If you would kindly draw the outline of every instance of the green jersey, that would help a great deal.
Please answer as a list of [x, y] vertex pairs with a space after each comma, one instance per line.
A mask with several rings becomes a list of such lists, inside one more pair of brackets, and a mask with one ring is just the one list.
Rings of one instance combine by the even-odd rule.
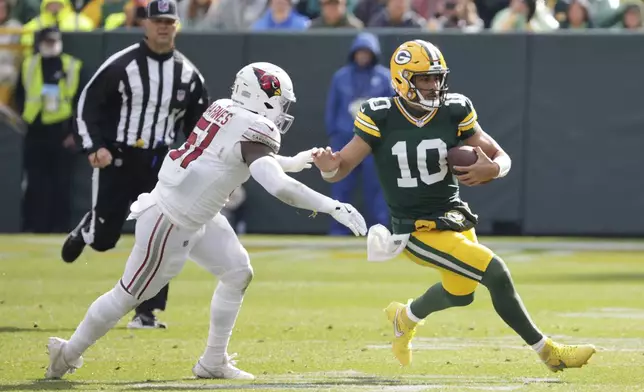
[[447, 94], [444, 106], [427, 113], [423, 118], [416, 118], [406, 109], [401, 98], [373, 98], [363, 104], [354, 122], [354, 132], [371, 146], [380, 183], [394, 223], [394, 232], [410, 232], [409, 227], [403, 228], [395, 222], [413, 222], [417, 220], [433, 220], [455, 209], [459, 210], [467, 206], [460, 200], [458, 182], [448, 169], [446, 152], [474, 134], [477, 117], [476, 112], [470, 100], [461, 94]]

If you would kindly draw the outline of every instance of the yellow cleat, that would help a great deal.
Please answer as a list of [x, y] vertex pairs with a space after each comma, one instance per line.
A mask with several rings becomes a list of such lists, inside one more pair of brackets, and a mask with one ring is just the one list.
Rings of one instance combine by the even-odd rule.
[[596, 351], [595, 347], [592, 345], [565, 345], [554, 342], [549, 337], [546, 341], [545, 346], [539, 355], [541, 359], [550, 370], [554, 372], [562, 371], [567, 368], [579, 368], [588, 363], [588, 361]]
[[411, 341], [416, 332], [416, 323], [410, 320], [407, 316], [406, 309], [406, 305], [396, 302], [392, 302], [384, 310], [389, 321], [393, 324], [394, 338], [392, 345], [392, 350], [395, 356], [403, 366], [409, 365], [412, 360], [411, 345]]

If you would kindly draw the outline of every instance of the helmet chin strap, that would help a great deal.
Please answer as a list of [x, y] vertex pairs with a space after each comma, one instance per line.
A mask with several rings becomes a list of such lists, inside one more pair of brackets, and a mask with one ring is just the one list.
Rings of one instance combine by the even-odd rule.
[[410, 102], [412, 105], [425, 111], [436, 109], [437, 107], [430, 106], [426, 106], [421, 103], [423, 101], [429, 101], [431, 102], [437, 100], [435, 99], [429, 100], [424, 97], [421, 93], [419, 89], [417, 89], [414, 85], [415, 91], [419, 99], [419, 102]]

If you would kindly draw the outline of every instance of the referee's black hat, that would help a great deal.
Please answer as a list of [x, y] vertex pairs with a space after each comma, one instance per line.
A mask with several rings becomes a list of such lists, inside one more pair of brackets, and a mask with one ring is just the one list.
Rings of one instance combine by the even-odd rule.
[[147, 18], [165, 18], [169, 19], [178, 20], [179, 18], [177, 10], [177, 3], [173, 0], [153, 0], [148, 3], [147, 8]]

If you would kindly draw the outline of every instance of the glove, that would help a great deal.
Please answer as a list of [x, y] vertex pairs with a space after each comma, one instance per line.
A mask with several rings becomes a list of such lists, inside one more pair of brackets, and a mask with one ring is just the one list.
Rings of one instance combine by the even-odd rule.
[[365, 221], [361, 214], [350, 204], [338, 202], [337, 206], [335, 208], [330, 214], [335, 220], [347, 227], [357, 236], [363, 236], [367, 233], [367, 229]]
[[282, 167], [284, 172], [288, 172], [295, 173], [312, 167], [313, 154], [318, 151], [318, 148], [313, 148], [309, 150], [303, 151], [292, 157], [277, 156], [278, 161]]

